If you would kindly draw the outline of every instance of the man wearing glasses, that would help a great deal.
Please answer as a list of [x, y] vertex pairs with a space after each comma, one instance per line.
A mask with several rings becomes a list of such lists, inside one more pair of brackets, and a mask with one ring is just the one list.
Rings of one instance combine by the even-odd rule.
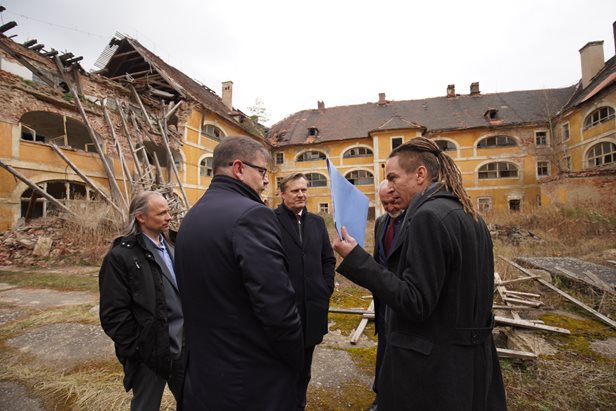
[[209, 188], [184, 218], [176, 242], [176, 268], [185, 317], [186, 346], [188, 357], [184, 395], [183, 410], [226, 409], [276, 410], [287, 411], [296, 407], [296, 376], [303, 365], [303, 339], [300, 319], [295, 301], [295, 294], [290, 282], [276, 215], [262, 203], [260, 196], [268, 183], [267, 168], [269, 153], [261, 144], [247, 137], [228, 137], [215, 148], [213, 158], [214, 177]]

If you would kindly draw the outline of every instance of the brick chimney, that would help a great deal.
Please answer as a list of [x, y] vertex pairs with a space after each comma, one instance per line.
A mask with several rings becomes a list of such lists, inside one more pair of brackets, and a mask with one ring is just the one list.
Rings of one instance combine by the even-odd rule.
[[480, 95], [480, 93], [479, 82], [472, 82], [470, 86], [470, 95], [473, 96]]
[[233, 82], [231, 81], [224, 81], [226, 82], [222, 82], [222, 101], [229, 109], [233, 108], [232, 104]]
[[387, 103], [386, 98], [386, 94], [384, 93], [379, 93], [379, 99], [378, 104], [381, 105], [385, 105]]
[[579, 50], [581, 59], [582, 83], [583, 88], [586, 88], [593, 78], [604, 66], [604, 60], [603, 41], [594, 41], [588, 43]]
[[455, 91], [455, 84], [451, 84], [447, 86], [447, 97], [454, 97], [456, 96]]
[[318, 110], [323, 110], [325, 109], [325, 105], [323, 101], [319, 101], [317, 102], [318, 108]]

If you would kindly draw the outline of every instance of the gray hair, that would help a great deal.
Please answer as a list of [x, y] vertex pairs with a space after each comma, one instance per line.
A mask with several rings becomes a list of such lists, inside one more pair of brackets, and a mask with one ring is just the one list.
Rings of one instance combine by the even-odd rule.
[[284, 193], [286, 189], [287, 184], [292, 181], [302, 178], [307, 181], [308, 181], [308, 179], [304, 173], [299, 172], [287, 176], [282, 179], [279, 184], [279, 189], [281, 193]]
[[214, 175], [218, 174], [220, 168], [226, 167], [235, 160], [239, 160], [251, 162], [256, 159], [258, 152], [262, 153], [267, 163], [271, 161], [271, 156], [268, 150], [259, 142], [248, 137], [238, 136], [233, 137], [227, 137], [219, 144], [215, 147], [213, 154], [213, 162], [212, 166]]
[[127, 227], [124, 236], [135, 235], [141, 232], [141, 228], [136, 218], [136, 214], [142, 214], [147, 212], [152, 198], [158, 196], [164, 198], [164, 197], [160, 192], [154, 191], [144, 191], [135, 195], [132, 199], [129, 208]]

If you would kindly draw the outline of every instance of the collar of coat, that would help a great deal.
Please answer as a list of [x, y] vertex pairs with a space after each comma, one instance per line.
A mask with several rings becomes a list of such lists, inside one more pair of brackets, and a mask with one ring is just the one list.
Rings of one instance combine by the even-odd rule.
[[411, 202], [406, 213], [405, 217], [409, 217], [413, 215], [417, 210], [420, 207], [426, 202], [436, 198], [448, 198], [455, 201], [459, 202], [459, 200], [452, 192], [445, 188], [444, 184], [440, 182], [433, 183], [421, 193], [416, 196]]
[[247, 185], [239, 180], [233, 178], [225, 175], [215, 175], [211, 182], [210, 188], [220, 188], [226, 190], [235, 192], [241, 195], [263, 204], [263, 201], [257, 192]]
[[[296, 213], [287, 207], [283, 201], [278, 208], [285, 211], [291, 217], [295, 220], [296, 218], [297, 220], [297, 213]], [[307, 213], [307, 209], [308, 208], [304, 207], [301, 212], [300, 218], [302, 222], [305, 220], [305, 216]]]

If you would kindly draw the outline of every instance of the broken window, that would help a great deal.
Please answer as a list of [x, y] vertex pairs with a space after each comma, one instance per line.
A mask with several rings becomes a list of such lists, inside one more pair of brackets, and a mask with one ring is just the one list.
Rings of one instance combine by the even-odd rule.
[[547, 131], [536, 131], [535, 134], [535, 145], [538, 146], [545, 146], [548, 144], [547, 135]]
[[284, 153], [282, 152], [278, 152], [276, 153], [275, 154], [275, 163], [278, 164], [284, 164]]
[[403, 144], [403, 138], [401, 137], [393, 137], [391, 140], [391, 144], [392, 150]]
[[368, 157], [373, 155], [373, 154], [372, 150], [366, 147], [353, 147], [355, 148], [351, 148], [344, 152], [343, 157], [344, 158], [345, 158]]
[[65, 146], [86, 151], [94, 151], [94, 146], [85, 125], [78, 121], [68, 117], [54, 113], [42, 111], [32, 111], [24, 114], [20, 119], [22, 126], [22, 132], [21, 139], [28, 141], [35, 141], [47, 143], [54, 143], [59, 146]]
[[212, 177], [213, 175], [213, 158], [211, 157], [206, 157], [201, 161], [199, 169], [200, 171], [200, 176], [205, 177]]
[[616, 144], [611, 142], [601, 142], [591, 147], [587, 154], [587, 167], [596, 167], [603, 166], [609, 164], [616, 163]]
[[512, 211], [520, 211], [521, 209], [521, 200], [519, 199], [510, 199], [508, 202], [509, 210]]
[[456, 151], [457, 149], [456, 145], [452, 142], [447, 140], [434, 140], [434, 143], [438, 146], [440, 150], [445, 151]]
[[322, 213], [328, 214], [329, 212], [329, 204], [327, 203], [319, 203], [319, 212]]
[[326, 187], [327, 185], [327, 179], [323, 174], [317, 173], [308, 173], [307, 172], [306, 177], [308, 181], [308, 187]]
[[368, 171], [364, 170], [356, 170], [352, 171], [345, 176], [346, 179], [354, 185], [371, 185], [374, 183], [374, 179], [373, 174]]
[[319, 151], [314, 150], [312, 151], [306, 151], [298, 155], [297, 160], [299, 162], [307, 161], [324, 160], [327, 158], [325, 154], [324, 153]]
[[584, 123], [584, 129], [587, 129], [612, 119], [615, 117], [615, 111], [612, 107], [604, 106], [597, 109], [593, 111], [585, 118]]
[[518, 177], [518, 168], [515, 164], [506, 162], [494, 162], [483, 165], [479, 168], [478, 173], [478, 179], [486, 179], [507, 178]]
[[484, 213], [489, 212], [492, 208], [492, 198], [490, 197], [479, 197], [477, 200], [478, 211]]
[[537, 177], [542, 177], [549, 176], [549, 162], [547, 161], [538, 161], [537, 164]]
[[[94, 191], [92, 191], [82, 183], [76, 182], [62, 181], [53, 180], [36, 184], [47, 193], [53, 197], [65, 203], [68, 201], [79, 201], [88, 200], [95, 201], [98, 197]], [[55, 205], [30, 188], [28, 188], [21, 194], [21, 217], [32, 218], [46, 217], [49, 212], [56, 209]]]
[[517, 144], [514, 138], [504, 135], [494, 136], [486, 137], [480, 140], [477, 144], [477, 148], [490, 148], [503, 147], [516, 146]]
[[224, 134], [223, 131], [219, 128], [211, 124], [206, 124], [204, 128], [204, 132], [206, 136], [217, 141], [220, 141], [223, 136], [224, 138]]

